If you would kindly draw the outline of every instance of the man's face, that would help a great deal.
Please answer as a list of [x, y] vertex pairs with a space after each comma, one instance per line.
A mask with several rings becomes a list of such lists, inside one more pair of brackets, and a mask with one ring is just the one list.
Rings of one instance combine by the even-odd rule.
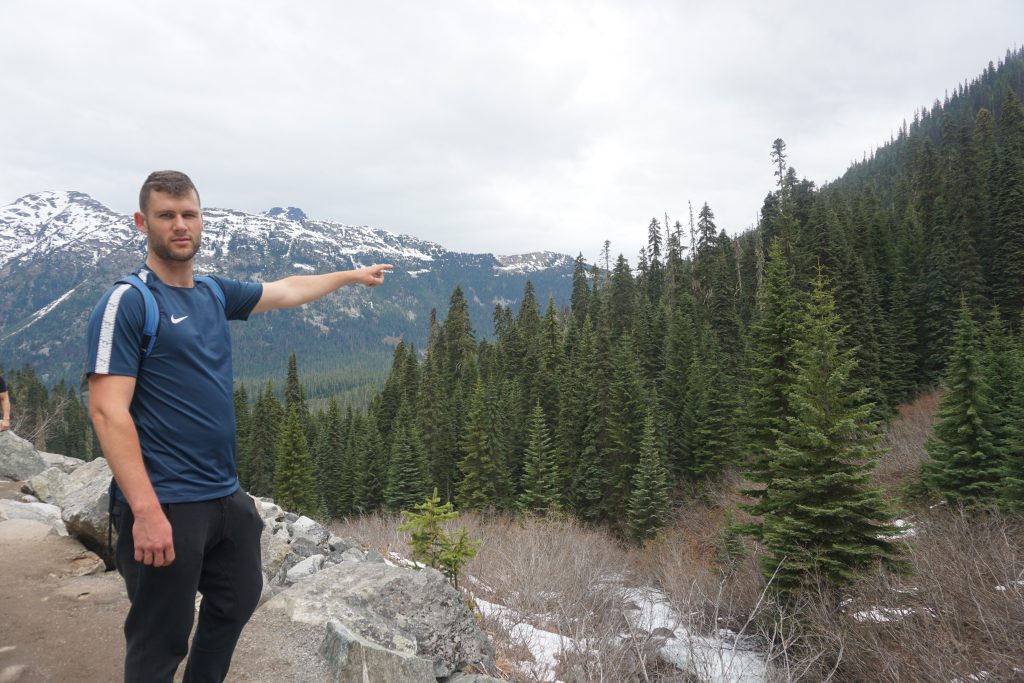
[[194, 190], [183, 196], [177, 196], [152, 190], [146, 214], [136, 212], [134, 216], [136, 227], [147, 235], [150, 252], [162, 260], [186, 262], [192, 260], [201, 246], [202, 228], [202, 214], [198, 198]]

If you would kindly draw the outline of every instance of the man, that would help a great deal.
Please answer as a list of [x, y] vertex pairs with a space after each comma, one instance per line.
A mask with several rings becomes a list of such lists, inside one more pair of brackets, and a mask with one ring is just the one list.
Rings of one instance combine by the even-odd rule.
[[10, 427], [10, 400], [7, 386], [2, 376], [0, 376], [0, 409], [2, 409], [2, 419], [0, 419], [0, 431], [7, 431]]
[[[141, 293], [129, 284], [118, 284], [103, 296], [90, 317], [88, 332], [90, 413], [99, 440], [116, 482], [113, 516], [119, 535], [115, 557], [132, 602], [124, 627], [126, 641], [125, 682], [171, 682], [182, 659], [188, 654], [184, 682], [224, 681], [240, 633], [257, 605], [262, 589], [259, 540], [263, 523], [252, 501], [239, 487], [235, 466], [235, 440], [229, 319], [247, 319], [249, 314], [301, 305], [349, 284], [376, 286], [393, 266], [379, 265], [318, 275], [295, 276], [263, 284], [214, 277], [223, 293], [223, 305], [208, 283], [193, 280], [193, 260], [201, 245], [203, 222], [198, 192], [187, 175], [172, 170], [151, 173], [140, 191], [140, 210], [134, 214], [135, 227], [147, 237], [147, 259], [138, 273], [158, 303], [161, 319], [155, 344], [145, 357], [141, 350], [144, 304]], [[191, 652], [188, 646], [197, 589], [203, 596]]]

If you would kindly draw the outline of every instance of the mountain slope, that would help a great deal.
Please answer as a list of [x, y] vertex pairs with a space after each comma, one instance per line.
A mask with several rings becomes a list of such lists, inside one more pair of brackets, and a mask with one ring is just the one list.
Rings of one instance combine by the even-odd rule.
[[[517, 302], [529, 277], [542, 297], [553, 295], [559, 304], [566, 303], [571, 285], [572, 257], [546, 252], [507, 257], [452, 252], [435, 243], [382, 230], [308, 218], [301, 210], [289, 206], [258, 214], [215, 208], [204, 209], [204, 240], [195, 264], [199, 273], [216, 273], [248, 280], [268, 281], [294, 274], [312, 273], [382, 262], [394, 263], [395, 272], [381, 289], [348, 288], [298, 309], [256, 316], [249, 323], [233, 323], [237, 376], [251, 379], [282, 375], [289, 352], [296, 351], [305, 372], [317, 375], [343, 372], [355, 355], [387, 356], [399, 339], [424, 347], [431, 308], [444, 316], [452, 288], [461, 285], [471, 306], [472, 320], [478, 335], [489, 336], [494, 305]], [[84, 331], [88, 315], [102, 291], [119, 277], [137, 268], [144, 258], [145, 243], [128, 216], [118, 214], [80, 192], [44, 192], [23, 197], [0, 209], [0, 356], [6, 368], [30, 363], [48, 381], [77, 378], [84, 361]]]

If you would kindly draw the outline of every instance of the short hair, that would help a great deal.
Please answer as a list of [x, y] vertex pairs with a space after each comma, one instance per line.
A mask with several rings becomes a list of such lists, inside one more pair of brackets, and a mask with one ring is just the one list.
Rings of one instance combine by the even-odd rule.
[[139, 202], [140, 212], [145, 215], [148, 208], [151, 192], [155, 191], [169, 194], [175, 197], [182, 197], [191, 192], [195, 192], [198, 201], [200, 195], [194, 184], [188, 176], [182, 172], [170, 170], [163, 171], [155, 171], [150, 174], [142, 186], [139, 196]]

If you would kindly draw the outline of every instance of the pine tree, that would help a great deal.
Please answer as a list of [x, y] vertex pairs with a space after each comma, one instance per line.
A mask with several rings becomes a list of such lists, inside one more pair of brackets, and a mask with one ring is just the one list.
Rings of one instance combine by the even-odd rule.
[[528, 445], [523, 456], [523, 471], [520, 488], [521, 492], [517, 501], [519, 509], [528, 512], [541, 514], [559, 509], [562, 487], [554, 450], [545, 421], [543, 409], [537, 403], [531, 415]]
[[947, 392], [940, 400], [933, 438], [927, 442], [926, 448], [932, 459], [922, 467], [922, 483], [938, 492], [948, 501], [974, 506], [987, 506], [995, 501], [1001, 475], [1001, 463], [994, 436], [997, 425], [989, 388], [985, 380], [980, 356], [977, 328], [966, 302], [962, 299], [944, 382]]
[[418, 430], [424, 443], [426, 461], [430, 483], [438, 489], [443, 499], [450, 500], [454, 495], [454, 483], [457, 479], [454, 453], [457, 449], [453, 443], [451, 418], [449, 417], [447, 397], [444, 390], [440, 359], [440, 350], [436, 344], [430, 344], [421, 374], [416, 414]]
[[864, 401], [868, 392], [849, 383], [854, 364], [853, 351], [842, 347], [842, 332], [832, 297], [821, 275], [817, 276], [796, 343], [797, 356], [795, 381], [789, 399], [793, 414], [787, 431], [781, 435], [772, 460], [772, 476], [761, 505], [764, 516], [761, 536], [766, 550], [760, 564], [766, 577], [774, 577], [774, 589], [785, 598], [807, 583], [816, 581], [839, 587], [881, 560], [895, 559], [896, 549], [888, 539], [895, 530], [886, 523], [890, 517], [878, 490], [870, 484], [870, 472], [878, 453], [878, 425], [870, 420], [872, 406]]
[[719, 350], [709, 329], [705, 326], [702, 339], [691, 365], [692, 370], [683, 425], [687, 449], [691, 455], [693, 470], [687, 474], [692, 481], [715, 480], [720, 478], [726, 466], [736, 464], [737, 432], [736, 387], [730, 374], [723, 354]]
[[250, 455], [248, 470], [249, 492], [257, 496], [271, 496], [274, 488], [277, 446], [282, 426], [283, 411], [279, 402], [274, 394], [272, 383], [268, 381], [253, 410], [249, 449]]
[[620, 254], [616, 262], [611, 278], [607, 299], [607, 317], [612, 339], [617, 340], [630, 330], [632, 321], [638, 302], [638, 296], [635, 282], [629, 265], [625, 258]]
[[646, 415], [638, 465], [633, 480], [627, 515], [627, 531], [629, 536], [636, 541], [642, 541], [652, 537], [667, 524], [671, 506], [669, 494], [669, 475], [664, 464], [656, 428], [655, 416], [653, 410]]
[[[479, 373], [476, 360], [476, 343], [470, 321], [468, 304], [460, 288], [456, 287], [451, 297], [448, 313], [440, 330], [438, 345], [440, 352], [440, 389], [444, 414], [437, 416], [444, 421], [441, 436], [443, 441], [436, 447], [441, 450], [441, 459], [433, 464], [439, 469], [438, 478], [452, 491], [459, 476], [456, 464], [458, 451], [463, 441], [463, 430], [467, 411]], [[444, 493], [445, 485], [439, 488]]]
[[462, 478], [457, 490], [457, 501], [460, 507], [466, 509], [485, 509], [495, 507], [504, 507], [511, 493], [508, 478], [508, 464], [504, 461], [505, 446], [498, 416], [496, 396], [479, 380], [474, 389], [467, 417], [462, 445], [463, 459], [458, 463]]
[[583, 322], [578, 339], [570, 353], [566, 375], [566, 384], [563, 389], [557, 424], [557, 436], [559, 460], [558, 464], [560, 479], [568, 485], [573, 481], [573, 474], [576, 464], [580, 462], [581, 456], [584, 446], [584, 437], [590, 405], [591, 397], [588, 390], [591, 380], [590, 368], [594, 358], [594, 341], [592, 324], [589, 315]]
[[575, 258], [572, 280], [572, 290], [570, 304], [574, 326], [581, 326], [588, 315], [591, 294], [584, 260], [581, 253]]
[[278, 442], [273, 492], [274, 501], [283, 508], [304, 515], [311, 516], [316, 513], [318, 498], [314, 480], [314, 470], [296, 406], [291, 404], [288, 408]]
[[994, 270], [998, 277], [997, 286], [997, 302], [1004, 316], [1016, 323], [1024, 305], [1024, 109], [1012, 90], [1007, 90], [998, 122], [998, 148], [995, 225], [996, 249]]
[[[759, 484], [768, 484], [772, 475], [771, 460], [779, 436], [787, 430], [788, 420], [792, 413], [789, 399], [795, 380], [795, 341], [800, 312], [800, 305], [792, 267], [785, 258], [780, 237], [770, 247], [764, 284], [758, 295], [755, 318], [750, 330], [749, 355], [750, 377], [742, 420], [745, 452], [744, 472], [747, 478]], [[745, 492], [750, 496], [760, 499], [762, 490], [754, 489]], [[756, 507], [751, 511], [759, 515]]]
[[319, 460], [320, 491], [326, 505], [328, 515], [332, 518], [339, 518], [347, 511], [342, 490], [344, 480], [343, 463], [347, 438], [339, 406], [336, 397], [332, 395], [329, 401], [323, 429], [321, 433]]
[[250, 482], [249, 471], [252, 458], [251, 449], [251, 438], [252, 418], [248, 400], [248, 395], [244, 384], [238, 383], [233, 392], [233, 401], [236, 429], [236, 467], [240, 483], [244, 490], [250, 490]]
[[[356, 513], [362, 514], [386, 507], [385, 489], [389, 481], [390, 465], [388, 451], [374, 416], [371, 412], [362, 422], [361, 428], [354, 441], [351, 460], [352, 476], [352, 510]], [[426, 478], [425, 450], [418, 432], [408, 434], [407, 439], [418, 462], [418, 474]], [[411, 414], [408, 407], [404, 413], [400, 407], [399, 415], [404, 419]], [[411, 429], [416, 426], [413, 422]]]
[[306, 392], [299, 379], [296, 356], [294, 352], [289, 355], [285, 389], [285, 398], [284, 409], [286, 413], [289, 407], [294, 406], [301, 426], [308, 443], [313, 443], [315, 437], [314, 426], [306, 400]]
[[642, 287], [642, 299], [646, 302], [652, 304], [658, 304], [661, 300], [664, 288], [664, 269], [661, 258], [664, 241], [661, 231], [661, 226], [656, 218], [652, 218], [648, 226], [647, 249], [646, 253], [649, 259], [645, 281]]
[[391, 369], [383, 387], [378, 395], [378, 400], [374, 412], [378, 424], [383, 434], [388, 435], [392, 434], [392, 423], [406, 392], [404, 385], [406, 374], [405, 368], [407, 361], [406, 347], [404, 342], [400, 341], [393, 352]]
[[630, 338], [626, 336], [618, 342], [613, 362], [613, 372], [608, 394], [609, 405], [613, 407], [608, 418], [608, 444], [603, 453], [608, 485], [604, 493], [603, 507], [612, 520], [622, 521], [625, 515], [630, 494], [632, 475], [639, 459], [644, 417], [647, 407], [644, 399], [646, 395], [642, 384], [639, 367]]
[[394, 511], [411, 509], [426, 496], [427, 486], [427, 476], [423, 446], [409, 408], [404, 402], [400, 407], [395, 419], [395, 428], [387, 474], [387, 482], [383, 492], [384, 503], [387, 509]]
[[564, 352], [564, 341], [553, 296], [549, 299], [545, 315], [541, 322], [541, 336], [539, 340], [540, 354], [540, 370], [536, 380], [537, 394], [534, 404], [539, 403], [547, 416], [557, 416], [565, 380], [564, 376], [566, 362]]
[[693, 373], [692, 366], [696, 344], [692, 312], [681, 310], [674, 314], [674, 318], [670, 324], [665, 344], [663, 368], [658, 387], [658, 394], [660, 405], [661, 433], [664, 441], [665, 461], [675, 481], [692, 478], [694, 470], [693, 454], [686, 436], [686, 411]]
[[611, 474], [606, 461], [610, 441], [609, 422], [613, 410], [609, 394], [609, 386], [613, 368], [611, 349], [611, 332], [608, 324], [604, 300], [600, 297], [598, 306], [591, 307], [594, 316], [593, 333], [587, 337], [593, 339], [592, 350], [588, 353], [581, 354], [578, 369], [581, 385], [575, 395], [585, 403], [575, 408], [584, 418], [580, 448], [574, 462], [567, 463], [571, 473], [571, 501], [573, 511], [587, 521], [596, 521], [604, 515], [606, 508], [606, 490], [610, 483]]

